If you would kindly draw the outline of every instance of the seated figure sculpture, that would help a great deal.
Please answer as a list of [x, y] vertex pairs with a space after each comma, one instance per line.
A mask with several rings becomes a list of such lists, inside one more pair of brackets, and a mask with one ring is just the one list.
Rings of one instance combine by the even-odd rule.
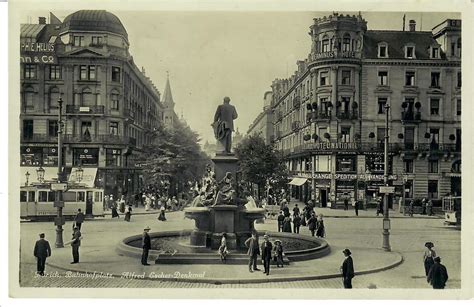
[[235, 205], [234, 201], [235, 199], [235, 190], [233, 186], [232, 178], [232, 174], [229, 172], [227, 172], [223, 179], [219, 182], [218, 187], [218, 191], [215, 199], [214, 206], [219, 205], [225, 204], [228, 205]]

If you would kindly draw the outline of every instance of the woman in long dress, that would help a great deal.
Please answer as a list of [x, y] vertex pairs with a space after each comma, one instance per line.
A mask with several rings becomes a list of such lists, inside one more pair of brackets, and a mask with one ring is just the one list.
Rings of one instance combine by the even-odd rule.
[[317, 221], [317, 227], [316, 236], [320, 238], [326, 237], [325, 236], [325, 228], [324, 224], [323, 217], [322, 215], [319, 215]]
[[222, 262], [225, 263], [226, 263], [226, 258], [228, 254], [228, 251], [226, 241], [227, 236], [226, 233], [223, 233], [220, 246], [218, 252], [220, 256]]
[[159, 214], [158, 220], [162, 221], [166, 221], [165, 212], [166, 209], [164, 205], [162, 205], [160, 209], [160, 216]]
[[283, 225], [282, 230], [284, 232], [292, 233], [292, 226], [291, 228], [292, 221], [290, 215], [288, 215], [290, 214], [286, 215], [283, 221]]
[[117, 209], [117, 204], [115, 201], [112, 205], [112, 218], [116, 218], [115, 217], [119, 218], [119, 215]]
[[425, 245], [426, 249], [425, 249], [423, 257], [425, 272], [426, 276], [428, 276], [430, 270], [434, 263], [434, 259], [436, 256], [436, 252], [432, 249], [434, 246], [435, 245], [431, 242], [426, 242]]
[[128, 222], [130, 222], [131, 217], [132, 209], [131, 205], [128, 205], [125, 211], [125, 216], [124, 220]]

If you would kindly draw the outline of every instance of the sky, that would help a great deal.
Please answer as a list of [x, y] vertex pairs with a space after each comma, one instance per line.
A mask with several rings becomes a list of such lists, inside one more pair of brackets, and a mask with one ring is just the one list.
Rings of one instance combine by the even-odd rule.
[[[177, 115], [182, 115], [192, 129], [200, 134], [203, 141], [215, 142], [211, 125], [216, 107], [220, 104], [225, 96], [229, 96], [236, 107], [239, 117], [234, 123], [241, 133], [245, 133], [250, 125], [263, 108], [263, 94], [270, 90], [272, 81], [277, 78], [287, 78], [293, 74], [296, 69], [296, 61], [305, 59], [310, 51], [311, 41], [308, 32], [314, 18], [331, 14], [331, 12], [208, 12], [148, 11], [125, 11], [109, 10], [120, 19], [128, 33], [131, 53], [137, 66], [143, 68], [163, 95], [168, 71]], [[417, 21], [417, 30], [429, 31], [447, 18], [460, 18], [458, 13], [368, 12], [360, 12], [367, 21], [369, 30], [402, 30], [402, 17], [406, 13], [406, 29], [411, 18]], [[27, 16], [31, 17], [32, 22], [37, 23], [38, 16], [49, 16], [49, 10], [26, 12], [23, 22], [27, 22]], [[50, 10], [61, 20], [74, 11]], [[357, 14], [357, 12], [338, 12], [344, 14]]]

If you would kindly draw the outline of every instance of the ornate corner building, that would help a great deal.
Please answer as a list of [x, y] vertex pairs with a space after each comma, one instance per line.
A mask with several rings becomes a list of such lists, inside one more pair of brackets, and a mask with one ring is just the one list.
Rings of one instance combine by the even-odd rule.
[[[153, 131], [165, 122], [165, 116], [172, 121], [176, 116], [168, 81], [165, 92], [172, 104], [160, 102], [160, 92], [146, 75], [144, 69], [138, 69], [129, 52], [129, 43], [127, 31], [117, 17], [109, 12], [101, 10], [81, 10], [69, 15], [62, 22], [51, 13], [48, 24], [45, 17], [39, 17], [39, 24], [21, 24], [21, 110], [20, 114], [21, 144], [21, 176], [28, 171], [34, 178], [38, 167], [45, 169], [45, 180], [57, 178], [58, 155], [57, 151], [58, 129], [61, 128], [63, 143], [63, 164], [66, 174], [70, 174], [79, 166], [84, 169], [84, 184], [102, 188], [109, 194], [132, 193], [141, 188], [141, 167], [138, 157], [144, 146], [150, 142]], [[58, 125], [58, 97], [63, 99], [62, 112], [63, 120]]]
[[445, 194], [461, 195], [461, 20], [447, 19], [429, 31], [417, 31], [415, 21], [410, 20], [407, 31], [367, 30], [367, 23], [360, 14], [351, 16], [335, 14], [315, 19], [309, 33], [312, 41], [312, 47], [307, 59], [297, 62], [297, 71], [287, 79], [277, 79], [272, 82], [273, 143], [284, 155], [293, 178], [292, 196], [304, 201], [312, 198], [321, 206], [340, 204], [347, 198], [363, 200], [368, 204], [378, 193], [378, 187], [383, 184], [385, 119], [387, 110], [384, 106], [389, 105], [389, 184], [396, 186], [396, 196], [403, 196], [407, 199], [430, 198], [437, 205]]

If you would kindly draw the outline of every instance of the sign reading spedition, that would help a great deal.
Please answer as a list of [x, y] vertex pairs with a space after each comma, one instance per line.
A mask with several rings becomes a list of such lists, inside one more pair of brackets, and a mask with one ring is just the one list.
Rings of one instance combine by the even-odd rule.
[[53, 64], [57, 63], [57, 58], [55, 52], [55, 44], [47, 43], [31, 43], [27, 42], [20, 44], [20, 49], [21, 53], [20, 60], [21, 63], [44, 64]]

